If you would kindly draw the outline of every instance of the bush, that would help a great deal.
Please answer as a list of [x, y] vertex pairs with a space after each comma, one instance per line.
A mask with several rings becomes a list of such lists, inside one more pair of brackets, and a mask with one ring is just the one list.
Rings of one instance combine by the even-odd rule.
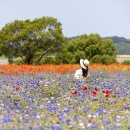
[[102, 64], [110, 64], [115, 62], [116, 60], [114, 56], [111, 56], [106, 54], [101, 56], [101, 60], [100, 60]]
[[54, 57], [46, 57], [45, 59], [40, 62], [40, 64], [60, 64], [60, 61]]
[[122, 62], [124, 63], [122, 64], [130, 64], [130, 60], [126, 60]]
[[13, 62], [15, 64], [20, 65], [18, 64], [23, 64], [22, 60], [17, 60]]
[[91, 60], [92, 63], [101, 63], [101, 56], [100, 55], [96, 55], [92, 57]]

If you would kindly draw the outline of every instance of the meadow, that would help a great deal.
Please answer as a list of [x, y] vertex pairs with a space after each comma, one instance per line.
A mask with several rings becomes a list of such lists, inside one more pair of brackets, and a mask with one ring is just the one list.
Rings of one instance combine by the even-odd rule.
[[72, 64], [66, 65], [57, 65], [50, 64], [46, 65], [35, 66], [27, 65], [0, 65], [0, 130], [87, 130], [130, 130], [130, 65], [116, 64], [107, 65], [97, 64], [93, 64], [89, 66], [89, 70], [90, 76], [85, 80], [75, 80], [73, 76], [76, 69], [80, 68], [80, 66]]

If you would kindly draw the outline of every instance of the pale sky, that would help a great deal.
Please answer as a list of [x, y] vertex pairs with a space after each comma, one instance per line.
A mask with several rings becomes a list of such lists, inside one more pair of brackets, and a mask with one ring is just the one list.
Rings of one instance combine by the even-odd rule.
[[32, 19], [44, 16], [51, 16], [57, 18], [58, 20], [62, 25], [63, 32], [64, 36], [69, 37], [75, 36], [83, 34], [97, 33], [101, 35], [102, 37], [111, 36], [121, 36], [130, 39], [130, 0], [0, 0], [0, 30], [6, 24], [11, 22], [17, 19], [19, 20], [26, 19]]

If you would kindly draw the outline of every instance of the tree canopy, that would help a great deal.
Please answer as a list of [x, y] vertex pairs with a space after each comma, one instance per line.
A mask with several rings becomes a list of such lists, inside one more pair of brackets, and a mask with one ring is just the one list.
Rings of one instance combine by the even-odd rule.
[[55, 18], [51, 17], [43, 17], [41, 18], [37, 18], [31, 21], [32, 20], [16, 20], [13, 22], [6, 25], [5, 26], [0, 32], [0, 45], [2, 53], [9, 59], [9, 63], [11, 63], [13, 62], [13, 58], [20, 57], [21, 57], [22, 61], [22, 63], [27, 64], [32, 64], [34, 63], [39, 64], [43, 57], [50, 55], [59, 51], [62, 49], [62, 46], [64, 42], [64, 37], [62, 33], [61, 23]]
[[87, 58], [93, 63], [97, 62], [100, 63], [108, 64], [114, 62], [115, 60], [115, 46], [112, 41], [113, 40], [108, 39], [104, 40], [97, 34], [93, 34], [89, 35], [82, 35], [76, 39], [75, 39], [71, 41], [67, 44], [62, 52], [59, 56], [60, 59], [62, 59], [62, 62], [65, 63], [79, 63], [79, 60], [82, 58]]
[[51, 17], [41, 17], [43, 18], [38, 18], [31, 20], [15, 20], [15, 21], [5, 25], [0, 31], [0, 55], [3, 54], [8, 58], [9, 62], [10, 63], [14, 63], [14, 58], [20, 57], [20, 63], [27, 64], [31, 64], [52, 63], [78, 63], [81, 58], [85, 58], [89, 59], [91, 63], [100, 63], [107, 64], [115, 62], [116, 58], [115, 51], [115, 46], [112, 41], [111, 39], [102, 39], [99, 34], [94, 34], [86, 35], [86, 34], [70, 39], [65, 38], [62, 32], [62, 26], [60, 22], [55, 18]]

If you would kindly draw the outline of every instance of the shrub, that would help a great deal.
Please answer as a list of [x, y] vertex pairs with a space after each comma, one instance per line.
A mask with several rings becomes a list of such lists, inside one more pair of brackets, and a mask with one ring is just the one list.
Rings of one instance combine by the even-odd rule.
[[92, 57], [91, 60], [92, 63], [101, 63], [101, 56], [100, 55], [96, 55]]
[[61, 62], [59, 60], [54, 57], [46, 57], [45, 59], [40, 62], [40, 64], [59, 64]]
[[115, 62], [116, 60], [114, 57], [106, 54], [101, 56], [101, 61], [100, 59], [101, 63], [106, 64], [110, 64]]
[[22, 59], [21, 61], [20, 59], [15, 61], [12, 63], [19, 65], [19, 64], [23, 64]]
[[122, 62], [124, 63], [122, 64], [130, 64], [130, 60], [126, 60]]

